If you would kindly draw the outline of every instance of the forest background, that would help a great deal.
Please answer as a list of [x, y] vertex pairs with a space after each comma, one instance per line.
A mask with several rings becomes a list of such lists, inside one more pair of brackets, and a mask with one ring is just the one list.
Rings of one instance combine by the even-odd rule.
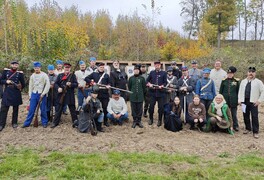
[[[30, 65], [32, 61], [40, 61], [45, 64], [54, 64], [56, 59], [61, 59], [65, 61], [73, 62], [81, 58], [87, 61], [90, 56], [94, 56], [101, 60], [111, 60], [115, 59], [127, 61], [151, 61], [159, 59], [163, 61], [169, 61], [174, 60], [190, 65], [191, 60], [195, 59], [200, 62], [200, 68], [207, 66], [212, 67], [215, 60], [219, 59], [223, 61], [223, 65], [225, 69], [232, 64], [238, 68], [238, 76], [242, 77], [246, 71], [248, 66], [256, 66], [259, 71], [264, 62], [263, 39], [264, 20], [263, 9], [264, 9], [263, 0], [182, 0], [179, 5], [182, 6], [181, 16], [185, 19], [183, 29], [187, 35], [186, 37], [181, 36], [178, 32], [163, 26], [161, 22], [155, 22], [155, 18], [160, 14], [160, 7], [155, 6], [155, 0], [149, 1], [149, 4], [141, 4], [146, 8], [151, 8], [152, 12], [152, 16], [142, 16], [136, 11], [131, 15], [120, 14], [114, 22], [111, 16], [107, 10], [99, 10], [95, 13], [88, 12], [82, 13], [77, 6], [62, 9], [56, 1], [44, 0], [30, 8], [24, 0], [0, 0], [1, 11], [0, 24], [0, 69], [7, 67], [10, 59], [19, 59], [22, 70], [27, 71], [31, 69]], [[234, 33], [238, 33], [239, 39], [234, 39]]]

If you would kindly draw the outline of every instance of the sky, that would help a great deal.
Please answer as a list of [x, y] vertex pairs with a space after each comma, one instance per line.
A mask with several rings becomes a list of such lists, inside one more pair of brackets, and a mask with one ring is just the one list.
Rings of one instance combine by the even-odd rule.
[[[64, 8], [72, 5], [76, 5], [82, 13], [88, 12], [89, 11], [95, 13], [97, 10], [102, 9], [108, 10], [110, 14], [114, 22], [119, 14], [130, 15], [137, 10], [139, 15], [152, 17], [151, 4], [151, 0], [76, 0], [72, 1], [68, 0], [56, 0], [60, 7]], [[160, 14], [155, 14], [155, 19], [154, 23], [157, 24], [161, 22], [164, 27], [169, 27], [169, 28], [179, 32], [181, 35], [185, 35], [182, 29], [184, 19], [180, 16], [181, 10], [181, 5], [179, 4], [180, 0], [155, 0], [155, 6], [156, 12], [159, 8]], [[40, 0], [25, 0], [29, 7], [40, 3]], [[146, 10], [144, 7], [145, 4]]]

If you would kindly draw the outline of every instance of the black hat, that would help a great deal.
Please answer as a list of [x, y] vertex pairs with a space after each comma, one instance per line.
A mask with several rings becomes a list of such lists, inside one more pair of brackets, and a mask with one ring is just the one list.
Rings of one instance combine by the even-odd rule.
[[91, 93], [96, 94], [98, 94], [98, 89], [96, 88], [94, 89], [93, 90], [92, 88]]
[[141, 64], [141, 67], [146, 67], [146, 64]]
[[196, 64], [199, 63], [195, 60], [194, 60], [190, 63], [192, 64]]
[[134, 67], [134, 71], [136, 69], [140, 70], [141, 65], [140, 64], [136, 64]]
[[153, 62], [155, 63], [153, 64], [160, 64], [162, 63], [158, 60]]
[[249, 67], [248, 70], [250, 72], [256, 72], [256, 68], [254, 67]]
[[104, 63], [99, 63], [98, 66], [104, 66], [106, 64]]
[[64, 67], [71, 67], [71, 64], [69, 63], [64, 63]]
[[9, 63], [11, 64], [19, 64], [17, 60], [14, 60]]
[[227, 73], [234, 73], [238, 70], [233, 66], [230, 66], [227, 71]]

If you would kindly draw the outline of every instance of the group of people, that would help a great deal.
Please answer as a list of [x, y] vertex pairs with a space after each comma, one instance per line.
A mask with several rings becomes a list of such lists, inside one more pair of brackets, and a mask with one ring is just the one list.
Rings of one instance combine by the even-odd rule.
[[[41, 115], [41, 124], [45, 129], [50, 121], [50, 127], [54, 128], [60, 124], [62, 112], [66, 114], [67, 106], [70, 112], [73, 126], [77, 128], [82, 132], [87, 132], [87, 127], [86, 118], [78, 118], [78, 112], [82, 112], [94, 120], [98, 131], [104, 132], [102, 125], [109, 126], [108, 119], [114, 124], [122, 125], [124, 121], [128, 119], [127, 101], [130, 100], [131, 113], [133, 120], [132, 128], [138, 127], [143, 128], [142, 117], [149, 118], [148, 123], [151, 126], [154, 122], [154, 113], [156, 101], [158, 104], [158, 113], [157, 126], [161, 126], [164, 121], [164, 128], [171, 131], [180, 131], [184, 123], [188, 123], [191, 130], [208, 131], [225, 131], [231, 134], [235, 131], [239, 131], [239, 126], [237, 116], [237, 106], [242, 103], [245, 126], [244, 134], [247, 134], [252, 131], [255, 138], [258, 138], [259, 127], [258, 112], [258, 106], [264, 99], [264, 86], [261, 80], [256, 78], [256, 67], [248, 67], [247, 77], [241, 81], [234, 77], [237, 69], [232, 66], [228, 68], [227, 72], [222, 69], [220, 60], [216, 61], [213, 69], [205, 68], [202, 70], [198, 69], [198, 62], [195, 60], [191, 62], [192, 68], [188, 69], [187, 66], [178, 67], [176, 62], [172, 62], [170, 66], [164, 72], [161, 68], [161, 61], [154, 61], [155, 69], [148, 74], [146, 64], [138, 64], [134, 66], [134, 75], [129, 78], [124, 70], [120, 69], [119, 61], [113, 61], [113, 70], [108, 74], [105, 70], [105, 63], [96, 64], [96, 58], [91, 56], [88, 68], [84, 61], [79, 61], [72, 72], [72, 65], [58, 60], [56, 68], [52, 65], [48, 65], [46, 73], [41, 70], [42, 66], [40, 62], [33, 62], [34, 72], [30, 77], [28, 94], [29, 92], [30, 105], [28, 114], [21, 128], [29, 127], [35, 115], [35, 112], [39, 104]], [[19, 107], [22, 103], [21, 91], [25, 86], [24, 73], [18, 70], [19, 64], [17, 60], [10, 63], [10, 69], [4, 69], [1, 78], [1, 83], [4, 87], [3, 96], [1, 104], [0, 125], [0, 131], [3, 130], [6, 124], [7, 114], [10, 106], [13, 106], [12, 123], [13, 129], [18, 127], [17, 120]], [[75, 89], [77, 88], [78, 107], [75, 106]], [[54, 118], [53, 117], [53, 109], [55, 109]], [[75, 69], [79, 66], [79, 70]]]

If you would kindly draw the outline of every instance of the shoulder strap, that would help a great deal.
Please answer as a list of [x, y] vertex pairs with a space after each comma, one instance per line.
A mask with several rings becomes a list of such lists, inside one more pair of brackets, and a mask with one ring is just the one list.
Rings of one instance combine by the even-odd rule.
[[98, 84], [100, 84], [102, 80], [105, 75], [105, 72], [104, 72], [97, 83]]
[[201, 90], [202, 91], [209, 86], [212, 80], [210, 79], [207, 84], [202, 87]]

